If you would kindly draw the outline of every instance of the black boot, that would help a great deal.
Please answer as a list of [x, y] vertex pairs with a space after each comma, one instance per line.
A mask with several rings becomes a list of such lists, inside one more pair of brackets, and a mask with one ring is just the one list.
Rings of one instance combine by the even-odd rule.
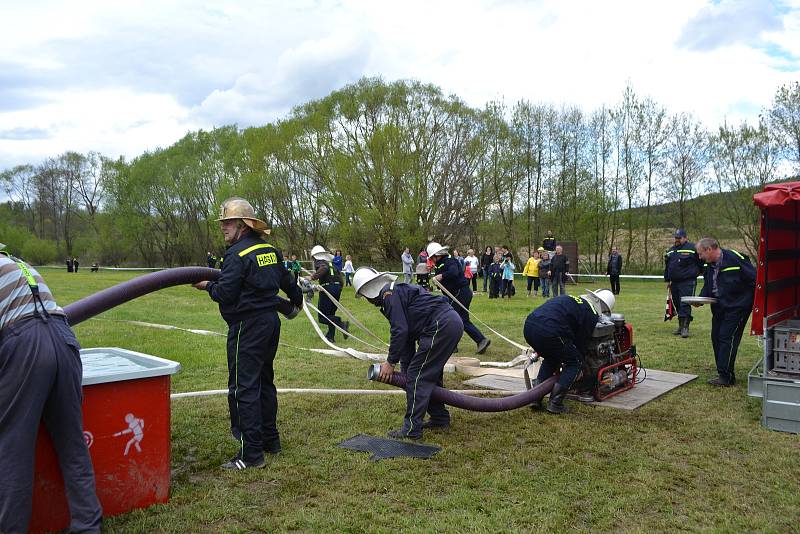
[[552, 390], [546, 410], [550, 413], [557, 414], [567, 413], [569, 410], [564, 404], [564, 400], [567, 393], [568, 389], [557, 383]]
[[678, 317], [678, 324], [675, 330], [671, 333], [674, 335], [681, 335], [683, 320], [682, 318]]
[[680, 334], [682, 338], [688, 338], [689, 336], [689, 327], [690, 317], [685, 317], [680, 319]]

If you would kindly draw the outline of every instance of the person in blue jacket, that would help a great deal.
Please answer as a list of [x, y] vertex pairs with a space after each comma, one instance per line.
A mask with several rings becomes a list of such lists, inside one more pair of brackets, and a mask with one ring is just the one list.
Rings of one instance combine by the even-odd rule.
[[[381, 366], [379, 380], [388, 382], [398, 361], [407, 377], [406, 391], [407, 404], [402, 428], [388, 432], [389, 437], [418, 440], [422, 438], [424, 429], [447, 429], [450, 425], [450, 414], [443, 403], [430, 399], [435, 386], [443, 386], [443, 367], [454, 351], [463, 333], [464, 327], [461, 319], [445, 297], [435, 295], [420, 286], [396, 282], [396, 276], [378, 272], [368, 267], [362, 267], [355, 272], [353, 284], [357, 297], [364, 297], [379, 308], [390, 324], [390, 344], [387, 359]], [[429, 421], [422, 421], [427, 412], [430, 416]]]
[[717, 386], [734, 386], [736, 381], [734, 369], [738, 348], [749, 316], [753, 306], [756, 275], [756, 270], [747, 256], [734, 250], [721, 248], [717, 240], [712, 238], [703, 238], [697, 244], [697, 253], [706, 264], [704, 275], [704, 285], [699, 296], [717, 298], [717, 303], [711, 305], [712, 317], [711, 339], [714, 352], [718, 376], [709, 380], [709, 384]]
[[678, 310], [679, 323], [673, 334], [686, 339], [689, 335], [689, 325], [692, 320], [691, 306], [682, 302], [682, 297], [693, 296], [696, 290], [697, 278], [702, 270], [702, 262], [698, 255], [694, 244], [688, 241], [687, 234], [684, 229], [677, 229], [674, 234], [674, 246], [667, 250], [664, 257], [665, 264], [664, 279], [671, 294], [673, 306]]
[[455, 297], [456, 303], [450, 302], [463, 321], [464, 331], [477, 345], [477, 354], [483, 354], [490, 344], [490, 340], [482, 334], [480, 330], [471, 322], [468, 311], [473, 295], [469, 285], [469, 281], [464, 274], [464, 270], [456, 259], [448, 255], [448, 247], [443, 246], [436, 242], [430, 242], [427, 248], [428, 256], [434, 260], [433, 278], [441, 283], [446, 290]]
[[279, 344], [281, 324], [277, 311], [279, 290], [284, 291], [294, 306], [303, 307], [303, 297], [292, 275], [285, 267], [281, 252], [262, 238], [269, 233], [265, 222], [256, 218], [252, 205], [242, 198], [233, 197], [222, 203], [219, 223], [227, 246], [218, 281], [204, 281], [193, 284], [195, 288], [207, 291], [211, 299], [219, 304], [220, 313], [228, 325], [227, 355], [229, 375], [228, 382], [228, 400], [232, 435], [240, 444], [235, 456], [220, 467], [229, 470], [241, 470], [247, 468], [261, 468], [265, 467], [264, 452], [277, 453], [282, 449], [276, 424], [277, 408], [277, 393], [274, 383], [273, 363]]
[[[564, 398], [581, 370], [587, 345], [601, 314], [609, 314], [615, 305], [615, 297], [610, 290], [602, 289], [595, 292], [588, 290], [586, 294], [580, 296], [564, 295], [557, 296], [547, 301], [528, 315], [524, 325], [524, 337], [528, 343], [543, 360], [536, 381], [537, 385], [560, 371], [560, 376], [550, 395], [546, 410], [557, 415], [566, 412]], [[531, 406], [541, 409], [541, 400]]]

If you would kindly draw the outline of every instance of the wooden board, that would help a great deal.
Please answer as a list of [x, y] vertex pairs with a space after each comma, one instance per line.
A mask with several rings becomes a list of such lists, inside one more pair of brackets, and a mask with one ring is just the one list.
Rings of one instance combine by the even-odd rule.
[[[646, 379], [631, 389], [601, 402], [592, 402], [593, 405], [628, 410], [633, 410], [651, 401], [672, 390], [697, 378], [696, 375], [648, 369]], [[468, 385], [484, 388], [518, 392], [525, 390], [524, 380], [520, 377], [515, 377], [492, 375], [486, 375], [463, 382]]]

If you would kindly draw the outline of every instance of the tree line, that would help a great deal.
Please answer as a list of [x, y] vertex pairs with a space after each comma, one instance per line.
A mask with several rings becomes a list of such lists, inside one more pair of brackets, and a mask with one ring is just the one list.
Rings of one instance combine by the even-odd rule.
[[[47, 263], [69, 255], [104, 264], [183, 265], [202, 262], [207, 250], [220, 251], [223, 246], [215, 219], [223, 199], [236, 195], [248, 199], [273, 229], [270, 239], [284, 250], [304, 257], [315, 243], [347, 250], [358, 262], [394, 265], [404, 246], [421, 247], [431, 238], [457, 246], [503, 245], [522, 253], [538, 245], [549, 228], [563, 241], [576, 241], [587, 270], [601, 270], [609, 247], [616, 244], [628, 259], [628, 271], [650, 272], [660, 267], [665, 238], [674, 227], [737, 239], [751, 254], [757, 249], [758, 215], [751, 201], [752, 192], [800, 170], [800, 82], [780, 87], [755, 124], [723, 124], [710, 132], [691, 114], [669, 112], [663, 105], [626, 87], [618, 102], [587, 113], [572, 105], [537, 104], [524, 99], [510, 106], [499, 100], [477, 110], [435, 86], [413, 81], [386, 82], [366, 77], [323, 98], [297, 106], [286, 118], [263, 126], [241, 129], [234, 125], [191, 132], [171, 146], [147, 152], [131, 160], [71, 152], [3, 171], [0, 178], [9, 200], [0, 209], [0, 228], [4, 241], [32, 262]], [[691, 201], [701, 193], [718, 192], [712, 206], [693, 210]]]

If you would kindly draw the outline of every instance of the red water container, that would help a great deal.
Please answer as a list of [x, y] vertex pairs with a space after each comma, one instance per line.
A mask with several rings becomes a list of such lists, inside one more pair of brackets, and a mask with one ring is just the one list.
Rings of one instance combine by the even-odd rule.
[[[170, 376], [180, 369], [179, 363], [143, 354], [116, 348], [82, 349], [81, 354], [84, 367], [83, 382], [83, 407], [84, 437], [88, 445], [94, 468], [98, 496], [102, 505], [104, 516], [111, 516], [168, 501], [170, 476]], [[69, 512], [58, 462], [50, 436], [42, 424], [37, 441], [32, 513], [30, 532], [58, 531], [69, 527]]]

